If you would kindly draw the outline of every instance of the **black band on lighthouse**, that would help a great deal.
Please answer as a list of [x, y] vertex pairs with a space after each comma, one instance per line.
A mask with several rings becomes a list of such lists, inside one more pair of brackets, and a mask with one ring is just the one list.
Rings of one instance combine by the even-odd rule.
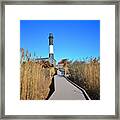
[[53, 34], [51, 33], [49, 33], [49, 45], [53, 45]]

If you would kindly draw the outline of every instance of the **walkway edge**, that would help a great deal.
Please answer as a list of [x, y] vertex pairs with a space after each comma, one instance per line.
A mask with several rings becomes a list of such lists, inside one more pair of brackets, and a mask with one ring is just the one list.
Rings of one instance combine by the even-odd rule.
[[82, 91], [87, 101], [88, 100], [92, 100], [90, 98], [84, 89], [73, 82], [65, 76], [62, 77], [65, 77], [67, 80], [68, 81], [76, 87]]

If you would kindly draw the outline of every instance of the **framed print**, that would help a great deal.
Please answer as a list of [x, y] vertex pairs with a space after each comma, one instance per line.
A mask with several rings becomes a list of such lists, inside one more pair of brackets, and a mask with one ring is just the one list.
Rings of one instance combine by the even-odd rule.
[[70, 1], [59, 1], [54, 1], [5, 1], [1, 2], [1, 54], [1, 118], [4, 119], [66, 119], [114, 119], [119, 119], [119, 67], [119, 6], [120, 6], [118, 1]]

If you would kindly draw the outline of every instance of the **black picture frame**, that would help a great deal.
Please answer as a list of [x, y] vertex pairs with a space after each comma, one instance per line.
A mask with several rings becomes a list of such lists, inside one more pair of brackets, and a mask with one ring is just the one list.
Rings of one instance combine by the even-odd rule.
[[[0, 59], [1, 57], [0, 66], [1, 71], [0, 78], [1, 78], [0, 81], [0, 118], [3, 119], [117, 119], [115, 120], [120, 119], [119, 114], [120, 114], [119, 109], [119, 100], [120, 102], [119, 95], [119, 56], [120, 58], [119, 51], [119, 22], [120, 6], [120, 2], [117, 0], [108, 0], [96, 1], [98, 0], [90, 1], [86, 1], [88, 0], [83, 1], [79, 0], [80, 1], [75, 1], [71, 0], [67, 1], [54, 1], [50, 0], [48, 1], [1, 1], [1, 39], [0, 44], [1, 42], [0, 52], [1, 50]], [[75, 4], [80, 5], [115, 5], [115, 115], [5, 115], [5, 5], [77, 5]]]

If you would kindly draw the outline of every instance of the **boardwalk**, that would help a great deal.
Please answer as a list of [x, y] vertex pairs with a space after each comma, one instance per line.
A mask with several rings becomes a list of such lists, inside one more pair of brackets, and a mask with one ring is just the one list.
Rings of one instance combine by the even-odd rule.
[[68, 81], [62, 76], [56, 75], [54, 78], [55, 91], [54, 92], [49, 99], [50, 100], [86, 100], [86, 99], [82, 91], [76, 87]]

